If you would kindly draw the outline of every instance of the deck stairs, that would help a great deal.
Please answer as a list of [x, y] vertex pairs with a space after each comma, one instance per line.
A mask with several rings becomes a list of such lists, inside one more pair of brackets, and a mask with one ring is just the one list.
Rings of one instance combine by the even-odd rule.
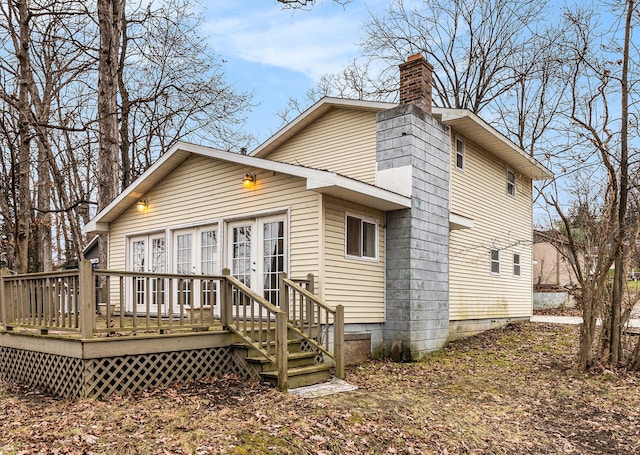
[[[309, 343], [293, 328], [289, 326], [287, 334], [288, 367], [287, 371], [289, 388], [294, 388], [322, 383], [331, 380], [330, 370], [335, 366], [329, 363], [322, 363], [322, 354], [310, 349]], [[232, 346], [235, 356], [244, 360], [251, 369], [257, 373], [262, 380], [275, 386], [278, 382], [278, 372], [277, 365], [268, 359], [248, 343], [239, 341]], [[271, 340], [275, 340], [275, 333], [269, 336]]]

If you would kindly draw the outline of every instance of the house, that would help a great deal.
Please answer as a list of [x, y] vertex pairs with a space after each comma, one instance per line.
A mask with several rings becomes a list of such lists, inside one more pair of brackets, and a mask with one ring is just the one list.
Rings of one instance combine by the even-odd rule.
[[562, 289], [573, 288], [579, 285], [574, 268], [570, 261], [571, 255], [566, 241], [562, 240], [560, 235], [547, 233], [538, 230], [534, 230], [533, 256], [534, 258], [534, 288], [539, 289], [549, 288], [554, 289]]
[[248, 155], [179, 142], [87, 224], [86, 231], [109, 235], [108, 269], [141, 272], [217, 274], [227, 267], [231, 275], [278, 306], [278, 276], [282, 271], [293, 277], [315, 275], [313, 292], [329, 305], [344, 305], [345, 339], [366, 340], [373, 355], [394, 354], [403, 359], [417, 359], [452, 340], [513, 321], [528, 320], [532, 311], [532, 181], [551, 178], [551, 172], [472, 112], [431, 106], [431, 66], [418, 54], [400, 65], [400, 104], [330, 98], [323, 98]]

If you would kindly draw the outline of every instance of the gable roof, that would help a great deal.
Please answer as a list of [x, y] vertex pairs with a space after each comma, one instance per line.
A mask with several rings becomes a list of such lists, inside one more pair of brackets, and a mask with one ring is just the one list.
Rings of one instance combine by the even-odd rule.
[[352, 110], [357, 110], [375, 112], [383, 111], [397, 106], [397, 104], [384, 102], [367, 101], [328, 97], [324, 97], [318, 101], [260, 145], [250, 153], [251, 156], [264, 157], [297, 134], [311, 123], [330, 110], [334, 108], [342, 108]]
[[[432, 107], [432, 115], [441, 121], [475, 142], [519, 173], [535, 180], [545, 180], [553, 177], [552, 172], [534, 158], [530, 156], [505, 136], [469, 110]], [[328, 97], [323, 97], [271, 137], [251, 152], [251, 156], [264, 157], [300, 132], [304, 128], [331, 109], [337, 108], [363, 111], [380, 112], [399, 106], [395, 103], [357, 100]]]
[[85, 225], [85, 232], [107, 232], [109, 223], [114, 220], [165, 177], [181, 163], [193, 154], [204, 156], [223, 161], [276, 172], [306, 179], [307, 189], [336, 197], [385, 211], [411, 207], [411, 199], [397, 193], [331, 172], [225, 151], [183, 142], [179, 142], [160, 158], [107, 206]]

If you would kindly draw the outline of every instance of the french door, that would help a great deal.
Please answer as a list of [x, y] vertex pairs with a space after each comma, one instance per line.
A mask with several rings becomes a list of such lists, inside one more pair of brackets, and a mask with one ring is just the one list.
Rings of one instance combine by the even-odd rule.
[[286, 216], [270, 216], [228, 223], [227, 228], [227, 261], [231, 275], [247, 286], [263, 296], [274, 305], [279, 305], [278, 280], [279, 273], [286, 270], [288, 259], [287, 255]]
[[[166, 272], [166, 242], [164, 233], [138, 236], [130, 238], [131, 264], [130, 270], [134, 272], [147, 272], [162, 273]], [[134, 297], [131, 300], [127, 299], [127, 311], [132, 311], [132, 307], [135, 303], [138, 311], [146, 311], [147, 299], [147, 291], [149, 294], [149, 311], [157, 314], [163, 311], [166, 300], [166, 296], [164, 282], [162, 279], [138, 277], [134, 279], [132, 292]]]
[[[218, 243], [218, 232], [217, 225], [211, 225], [173, 231], [173, 253], [175, 274], [220, 275]], [[197, 308], [204, 306], [214, 306], [214, 314], [219, 314], [219, 297], [217, 281], [209, 280], [193, 280], [185, 279], [177, 283], [175, 292], [178, 302]]]

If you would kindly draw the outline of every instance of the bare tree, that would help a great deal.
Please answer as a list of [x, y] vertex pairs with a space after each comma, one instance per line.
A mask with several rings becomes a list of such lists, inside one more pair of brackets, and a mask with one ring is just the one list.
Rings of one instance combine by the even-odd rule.
[[[587, 239], [588, 254], [594, 258], [589, 266], [575, 269], [582, 288], [583, 312], [579, 365], [583, 370], [599, 362], [614, 367], [624, 364], [637, 368], [637, 350], [633, 359], [624, 351], [622, 338], [625, 319], [630, 311], [629, 300], [625, 301], [625, 287], [631, 249], [640, 228], [638, 224], [637, 189], [629, 176], [637, 175], [638, 163], [629, 152], [630, 140], [638, 141], [637, 130], [634, 138], [630, 137], [630, 117], [628, 108], [632, 92], [629, 87], [637, 87], [639, 73], [631, 75], [629, 61], [638, 57], [637, 48], [632, 55], [631, 33], [637, 18], [637, 6], [634, 0], [627, 0], [612, 11], [623, 19], [615, 24], [619, 26], [607, 31], [594, 22], [593, 15], [583, 10], [568, 11], [566, 17], [565, 50], [561, 57], [569, 89], [568, 108], [560, 111], [565, 120], [566, 153], [553, 157], [563, 170], [589, 176], [583, 183], [585, 193], [592, 194], [590, 199], [578, 196], [576, 200], [581, 210], [581, 216], [569, 216], [563, 208], [561, 198], [556, 194], [547, 194], [547, 198], [554, 206], [562, 224], [573, 254], [578, 254], [585, 243], [576, 238], [577, 231]], [[596, 321], [602, 317], [602, 329], [597, 337]]]
[[244, 121], [243, 113], [250, 107], [250, 94], [237, 92], [225, 82], [220, 61], [198, 34], [202, 19], [187, 0], [169, 0], [156, 7], [135, 8], [125, 12], [121, 37], [122, 48], [118, 71], [118, 86], [120, 97], [120, 151], [123, 187], [127, 185], [179, 140], [191, 139], [226, 149], [238, 149], [253, 140], [237, 130]]

